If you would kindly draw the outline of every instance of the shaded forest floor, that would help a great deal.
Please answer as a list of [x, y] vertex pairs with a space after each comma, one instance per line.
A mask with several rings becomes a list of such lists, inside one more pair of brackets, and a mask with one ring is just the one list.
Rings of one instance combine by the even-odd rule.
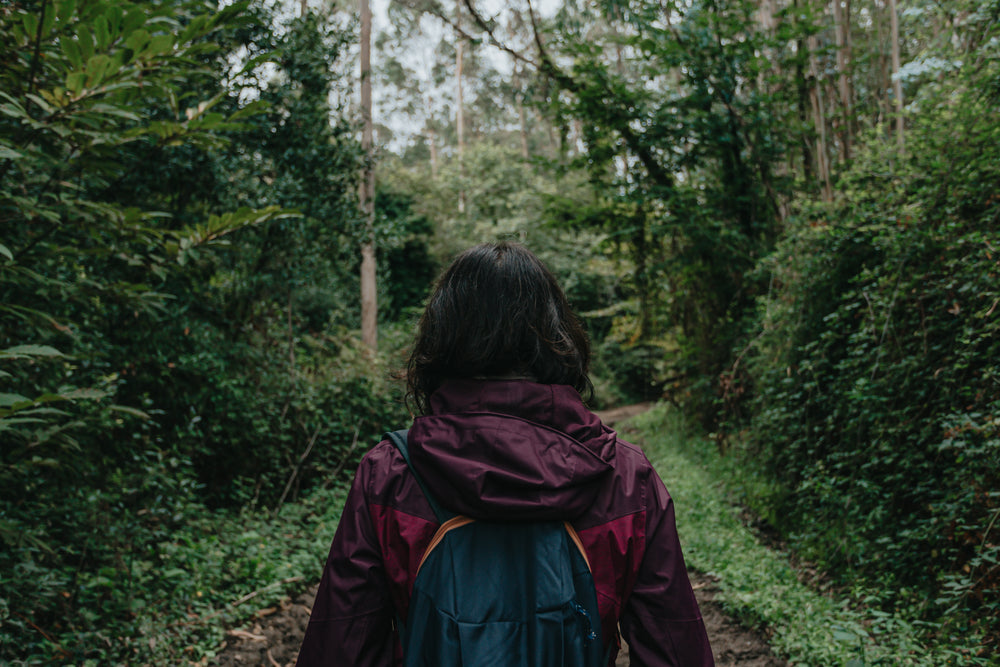
[[[259, 610], [254, 620], [241, 629], [229, 630], [225, 647], [213, 664], [225, 667], [293, 667], [305, 631], [316, 588], [294, 599], [283, 602], [280, 606]], [[742, 626], [714, 602], [715, 586], [709, 577], [692, 571], [692, 580], [718, 667], [785, 667], [786, 663], [774, 655], [764, 637]], [[627, 649], [619, 654], [617, 667], [627, 667], [629, 663]]]
[[[314, 587], [294, 599], [286, 600], [277, 606], [258, 610], [251, 621], [239, 629], [232, 629], [227, 632], [227, 641], [216, 660], [211, 663], [223, 667], [293, 667], [300, 647], [316, 592]], [[724, 612], [721, 606], [714, 601], [716, 588], [712, 578], [697, 572], [691, 572], [691, 579], [705, 623], [717, 665], [721, 667], [785, 667], [786, 662], [776, 657], [762, 634], [743, 627], [737, 620]], [[597, 413], [604, 423], [611, 425], [650, 409], [651, 404], [636, 404]], [[626, 646], [617, 659], [617, 667], [628, 667], [629, 661]]]

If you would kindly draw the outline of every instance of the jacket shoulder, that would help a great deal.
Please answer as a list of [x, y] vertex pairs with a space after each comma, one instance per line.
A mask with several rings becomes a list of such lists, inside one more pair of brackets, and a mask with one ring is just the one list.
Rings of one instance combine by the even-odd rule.
[[656, 471], [641, 447], [628, 441], [618, 438], [616, 444], [615, 470], [618, 475], [635, 475], [641, 477], [644, 482], [651, 476], [657, 475]]
[[401, 453], [390, 440], [383, 440], [362, 457], [358, 474], [365, 482], [365, 499], [367, 503], [418, 517], [427, 521], [437, 521], [431, 508]]
[[616, 447], [613, 470], [605, 478], [598, 491], [590, 510], [574, 524], [579, 530], [583, 530], [612, 522], [632, 514], [644, 514], [655, 493], [654, 488], [658, 479], [657, 473], [641, 448], [629, 442], [619, 438], [616, 443]]

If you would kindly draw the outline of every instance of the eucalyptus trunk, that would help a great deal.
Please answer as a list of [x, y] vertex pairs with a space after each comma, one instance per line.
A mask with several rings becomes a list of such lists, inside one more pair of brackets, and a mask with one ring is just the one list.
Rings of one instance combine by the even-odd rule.
[[460, 181], [459, 187], [458, 208], [459, 213], [465, 213], [465, 196], [464, 180], [465, 176], [464, 165], [464, 114], [463, 81], [464, 39], [460, 32], [462, 23], [462, 0], [456, 0], [456, 22], [458, 26], [456, 33], [456, 128], [458, 148], [459, 177]]
[[902, 84], [899, 75], [901, 67], [900, 58], [900, 41], [897, 5], [896, 0], [888, 0], [888, 4], [890, 16], [890, 32], [892, 68], [892, 78], [896, 112], [896, 136], [897, 146], [900, 153], [905, 150], [904, 135], [903, 102]]
[[829, 162], [827, 150], [826, 119], [822, 89], [822, 81], [818, 75], [818, 69], [814, 54], [818, 47], [816, 37], [811, 37], [806, 41], [809, 49], [810, 93], [810, 101], [813, 113], [813, 122], [815, 129], [815, 156], [817, 173], [824, 201], [832, 201], [832, 196]]
[[431, 174], [432, 180], [437, 180], [438, 176], [437, 133], [433, 126], [428, 125], [426, 132], [428, 145]]
[[361, 323], [363, 343], [374, 352], [377, 348], [377, 315], [376, 266], [374, 240], [374, 194], [375, 182], [373, 152], [373, 131], [371, 75], [371, 40], [372, 18], [369, 0], [360, 0], [361, 26], [361, 102], [363, 123], [362, 146], [365, 158], [360, 187], [360, 208], [365, 221], [365, 227], [360, 274], [361, 290]]
[[524, 100], [525, 96], [522, 86], [521, 70], [519, 65], [515, 62], [514, 77], [514, 82], [519, 124], [519, 136], [522, 159], [528, 160], [530, 156], [529, 150], [527, 120]]
[[852, 123], [853, 111], [851, 83], [849, 70], [851, 58], [850, 48], [850, 0], [847, 0], [846, 6], [841, 5], [842, 0], [832, 0], [835, 39], [837, 47], [838, 92], [840, 97], [841, 113], [840, 137], [842, 156], [845, 163], [850, 160], [853, 140], [853, 128]]

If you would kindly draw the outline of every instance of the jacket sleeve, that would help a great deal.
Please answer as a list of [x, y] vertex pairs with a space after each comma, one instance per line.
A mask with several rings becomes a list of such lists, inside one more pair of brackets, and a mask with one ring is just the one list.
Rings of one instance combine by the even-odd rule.
[[393, 663], [395, 636], [392, 625], [393, 613], [387, 590], [384, 566], [366, 498], [370, 467], [366, 458], [359, 468], [345, 503], [343, 512], [334, 537], [296, 665], [300, 667], [342, 666], [363, 667], [390, 667]]
[[625, 603], [620, 623], [623, 636], [629, 647], [630, 662], [633, 667], [709, 667], [715, 664], [704, 624], [686, 570], [676, 529], [673, 503], [658, 475], [653, 470], [647, 488], [646, 547], [633, 589]]

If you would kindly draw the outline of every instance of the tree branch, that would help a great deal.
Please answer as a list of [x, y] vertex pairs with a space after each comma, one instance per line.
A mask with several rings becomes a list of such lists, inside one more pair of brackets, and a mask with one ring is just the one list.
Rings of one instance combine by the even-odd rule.
[[41, 65], [41, 46], [42, 32], [45, 21], [46, 12], [48, 8], [48, 0], [43, 0], [40, 8], [34, 43], [33, 52], [29, 70], [28, 78], [24, 90], [24, 98], [23, 105], [27, 108], [28, 97], [33, 91], [36, 76]]
[[[472, 0], [462, 0], [477, 26], [489, 36], [491, 43], [523, 62], [531, 65], [554, 82], [563, 90], [579, 95], [594, 85], [582, 82], [558, 67], [546, 49], [541, 37], [541, 31], [531, 0], [527, 0], [529, 16], [534, 41], [538, 54], [538, 62], [533, 61], [497, 38], [493, 29], [482, 15], [474, 7]], [[609, 128], [620, 135], [628, 148], [642, 163], [650, 177], [657, 184], [671, 190], [674, 186], [674, 179], [659, 161], [648, 146], [643, 144], [641, 135], [634, 130], [630, 124], [633, 119], [628, 110], [618, 103], [618, 97], [603, 81], [597, 87], [601, 100], [610, 100], [607, 116]]]
[[[478, 11], [470, 0], [463, 0], [464, 5], [477, 26], [488, 35], [490, 44], [512, 56], [516, 60], [540, 70], [541, 65], [522, 53], [506, 44], [496, 36], [494, 28], [490, 24]], [[438, 13], [434, 12], [435, 16], [444, 21], [465, 38], [474, 41], [475, 37], [471, 35], [455, 22], [449, 18]]]

